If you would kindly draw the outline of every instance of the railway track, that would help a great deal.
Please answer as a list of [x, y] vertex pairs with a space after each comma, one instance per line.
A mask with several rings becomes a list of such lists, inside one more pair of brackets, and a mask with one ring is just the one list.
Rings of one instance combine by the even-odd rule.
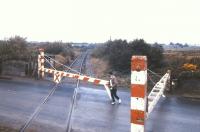
[[[58, 116], [60, 113], [54, 114], [56, 113], [47, 112], [46, 113], [45, 108], [48, 104], [49, 103], [53, 102], [53, 99], [52, 99], [56, 92], [59, 86], [59, 84], [56, 84], [49, 92], [48, 94], [36, 108], [29, 118], [28, 119], [22, 126], [19, 131], [20, 132], [30, 131], [29, 130], [30, 126], [37, 123], [36, 118], [41, 114], [49, 115], [53, 115], [51, 114]], [[61, 121], [64, 122], [65, 122], [65, 131], [70, 132], [71, 128], [71, 117], [72, 117], [77, 94], [79, 85], [79, 80], [73, 80], [69, 78], [66, 78], [62, 81], [66, 83], [70, 81], [70, 82], [75, 81], [72, 83], [76, 84], [74, 89], [73, 94], [71, 101], [66, 105], [67, 104], [62, 104], [67, 106], [67, 108], [63, 109], [60, 116], [61, 117], [64, 119]], [[69, 72], [75, 72], [81, 74], [84, 63], [88, 53], [86, 52], [84, 52], [78, 57], [74, 60], [70, 66], [70, 69], [66, 70]], [[62, 113], [65, 113], [66, 117], [62, 117], [63, 116]], [[65, 111], [67, 112], [62, 112]], [[65, 102], [64, 100], [63, 102]], [[36, 124], [35, 126], [37, 126]]]
[[[69, 115], [68, 113], [68, 117], [66, 121], [67, 125], [66, 131], [69, 132], [71, 131], [71, 124], [72, 126], [71, 122], [71, 118], [73, 114], [75, 104], [77, 95], [80, 82], [80, 80], [77, 80], [76, 87], [74, 91], [71, 105]], [[88, 53], [87, 51], [83, 57], [82, 61], [80, 62], [80, 66], [78, 69], [78, 66], [76, 70], [80, 72], [81, 74], [82, 72], [83, 65], [88, 54]]]

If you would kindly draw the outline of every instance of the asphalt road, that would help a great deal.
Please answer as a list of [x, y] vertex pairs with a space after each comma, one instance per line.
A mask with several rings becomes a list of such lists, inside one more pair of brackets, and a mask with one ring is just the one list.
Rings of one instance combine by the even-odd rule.
[[[44, 99], [55, 84], [51, 82], [45, 81], [17, 80], [17, 81], [0, 80], [0, 124], [3, 125], [9, 126], [16, 129], [20, 129], [28, 119], [37, 107]], [[72, 95], [75, 85], [76, 84], [60, 84], [54, 94], [50, 98], [47, 103], [43, 106], [40, 112], [33, 121], [27, 129], [27, 131], [44, 131], [53, 132], [57, 131], [61, 132], [66, 130], [66, 121], [68, 114], [70, 106]]]
[[147, 132], [199, 132], [200, 130], [200, 100], [191, 99], [185, 98], [171, 97], [167, 97], [165, 98], [161, 98], [159, 102], [156, 106], [153, 111], [150, 115], [146, 122], [146, 128]]
[[[119, 90], [119, 95], [122, 99], [122, 104], [111, 105], [108, 97], [104, 89], [97, 89], [80, 86], [74, 111], [72, 117], [72, 132], [130, 132], [130, 92]], [[17, 129], [20, 129], [34, 111], [37, 106], [41, 103], [51, 89], [55, 84], [51, 82], [44, 81], [24, 80], [19, 79], [15, 80], [0, 80], [0, 125], [2, 125]], [[161, 99], [149, 117], [146, 122], [146, 128], [147, 132], [199, 132], [200, 128], [200, 101], [174, 97], [161, 98]], [[66, 84], [62, 83], [58, 88], [54, 94], [42, 108], [40, 112], [30, 125], [26, 131], [31, 132], [37, 131], [40, 132], [46, 131], [51, 132], [64, 132], [66, 129], [66, 121], [69, 110], [69, 106], [71, 102], [72, 94], [76, 84], [70, 83]]]

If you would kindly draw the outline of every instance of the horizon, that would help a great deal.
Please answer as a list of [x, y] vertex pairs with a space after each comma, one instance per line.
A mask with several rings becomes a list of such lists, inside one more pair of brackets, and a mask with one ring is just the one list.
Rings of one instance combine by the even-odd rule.
[[0, 14], [2, 18], [0, 26], [1, 31], [0, 36], [1, 40], [12, 37], [16, 35], [27, 38], [27, 41], [47, 42], [53, 42], [58, 41], [80, 43], [86, 42], [87, 43], [104, 43], [112, 38], [112, 40], [119, 39], [130, 41], [137, 39], [143, 39], [148, 43], [171, 44], [169, 42], [193, 45], [200, 45], [200, 20], [199, 16], [200, 8], [197, 7], [200, 3], [198, 0], [169, 0], [165, 1], [155, 0], [148, 1], [144, 0], [100, 0], [83, 0], [85, 1], [77, 0], [42, 0], [44, 1], [36, 0], [20, 0], [16, 1], [8, 0], [1, 0], [0, 3], [2, 6], [0, 9]]
[[147, 44], [157, 44], [155, 43], [162, 45], [170, 45], [171, 43], [174, 44], [180, 44], [184, 45], [186, 44], [190, 46], [200, 46], [200, 44], [196, 44], [184, 43], [177, 42], [161, 43], [157, 42], [151, 43], [146, 42], [143, 38], [139, 38], [133, 39], [129, 41], [128, 40], [119, 38], [119, 39], [108, 40], [104, 42], [83, 42], [85, 41], [81, 42], [82, 41], [78, 42], [72, 42], [71, 40], [71, 42], [59, 40], [51, 41], [46, 40], [48, 41], [32, 41], [27, 39], [29, 38], [17, 35], [14, 36], [8, 37], [8, 38], [0, 39], [0, 40], [5, 41], [11, 39], [9, 38], [14, 38], [14, 37], [18, 36], [25, 39], [27, 42], [32, 43], [44, 43], [51, 42], [49, 43], [59, 42], [64, 43], [79, 44], [102, 44], [107, 42], [108, 41], [123, 40], [127, 41], [128, 43], [135, 40], [140, 39], [144, 40]]
[[[48, 42], [52, 43], [57, 42], [65, 43], [80, 44], [102, 44], [107, 42], [108, 41], [110, 41], [110, 40], [105, 41], [106, 42], [83, 42], [85, 41], [81, 42], [76, 42], [68, 41], [70, 42], [66, 41], [59, 40], [51, 41], [46, 40], [48, 41], [33, 41], [27, 40], [27, 37], [19, 36], [20, 35], [15, 35], [15, 36], [7, 37], [9, 38], [0, 39], [1, 40], [7, 40], [16, 36], [17, 36], [21, 37], [26, 39], [27, 42], [32, 43], [44, 43]], [[153, 43], [149, 43], [147, 42], [143, 39], [148, 45], [149, 44], [154, 44], [156, 43], [162, 45], [170, 45], [171, 43], [174, 44], [180, 44], [184, 45], [186, 44], [190, 46], [200, 46], [200, 44], [197, 44], [183, 43], [178, 42], [174, 43], [176, 42], [164, 43], [155, 42]], [[124, 40], [128, 42], [128, 43], [137, 39], [142, 39], [142, 38], [139, 38], [133, 39], [130, 41], [128, 41], [129, 40], [118, 38], [120, 39], [117, 39], [111, 40], [112, 41], [118, 40], [122, 39], [120, 40]]]

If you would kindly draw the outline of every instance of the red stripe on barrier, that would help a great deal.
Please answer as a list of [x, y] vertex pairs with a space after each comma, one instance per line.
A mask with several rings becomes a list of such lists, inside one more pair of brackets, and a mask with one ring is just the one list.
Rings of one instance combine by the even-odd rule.
[[64, 75], [64, 73], [61, 73], [61, 77], [65, 76]]
[[69, 75], [67, 72], [66, 77], [69, 77], [70, 74]]
[[97, 84], [95, 85], [99, 84], [100, 80], [96, 79], [94, 80], [94, 84]]
[[44, 60], [44, 57], [42, 55], [39, 59], [40, 61]]
[[59, 81], [59, 73], [58, 71], [55, 75], [55, 81]]
[[145, 96], [145, 87], [147, 86], [143, 85], [135, 84], [131, 84], [131, 97], [135, 97], [144, 98]]
[[83, 81], [88, 81], [89, 79], [89, 77], [85, 77], [84, 76]]
[[131, 110], [131, 123], [142, 125], [144, 125], [145, 118], [145, 114], [144, 111], [136, 110]]
[[133, 56], [131, 62], [132, 60], [131, 70], [133, 71], [137, 71], [140, 70], [138, 71], [144, 70], [142, 71], [147, 70], [147, 61], [145, 57], [139, 56], [140, 57], [136, 56], [138, 57]]
[[75, 75], [72, 77], [78, 79], [79, 77], [79, 75]]

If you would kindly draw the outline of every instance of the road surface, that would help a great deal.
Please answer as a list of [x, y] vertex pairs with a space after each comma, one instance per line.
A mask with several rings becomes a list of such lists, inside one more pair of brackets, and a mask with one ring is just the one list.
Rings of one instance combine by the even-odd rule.
[[[122, 104], [111, 105], [108, 97], [103, 87], [99, 89], [92, 88], [93, 87], [80, 86], [78, 93], [77, 100], [72, 117], [72, 132], [130, 132], [130, 93], [127, 91], [119, 90], [119, 95], [122, 99]], [[19, 130], [38, 106], [54, 85], [54, 83], [47, 81], [39, 81], [27, 79], [18, 79], [16, 80], [0, 80], [0, 126], [5, 126]], [[200, 101], [174, 97], [161, 98], [161, 99], [149, 117], [146, 122], [146, 128], [147, 132], [199, 132], [200, 128]], [[66, 131], [66, 121], [68, 114], [73, 91], [76, 85], [72, 83], [64, 84], [63, 82], [58, 88], [55, 93], [42, 108], [40, 113], [36, 117], [27, 129], [26, 132], [39, 132], [44, 131], [53, 132], [57, 131], [62, 132]]]

